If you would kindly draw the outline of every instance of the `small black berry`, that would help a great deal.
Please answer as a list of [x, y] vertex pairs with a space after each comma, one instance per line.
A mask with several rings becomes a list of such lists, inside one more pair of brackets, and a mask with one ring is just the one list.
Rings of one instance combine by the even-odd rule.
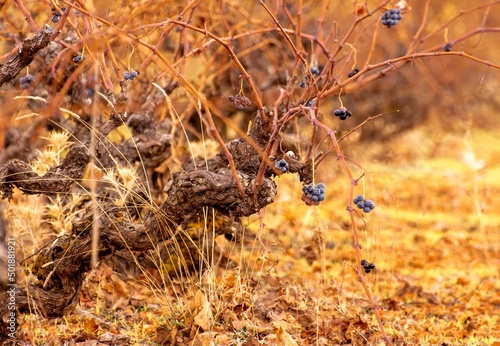
[[311, 73], [315, 76], [318, 76], [321, 72], [321, 70], [317, 67], [311, 67], [310, 69]]
[[83, 55], [78, 55], [72, 58], [73, 62], [78, 63], [85, 59], [85, 56]]
[[65, 6], [64, 8], [61, 8], [61, 12], [59, 12], [56, 8], [52, 8], [53, 17], [52, 18], [52, 22], [57, 23], [62, 15], [62, 13], [66, 10]]
[[363, 201], [364, 200], [364, 196], [360, 194], [361, 195], [358, 195], [353, 201], [356, 205], [359, 201]]
[[375, 208], [375, 205], [373, 201], [369, 199], [368, 198], [365, 202], [365, 206], [369, 207], [371, 210]]
[[277, 168], [283, 173], [287, 172], [289, 168], [288, 162], [286, 160], [282, 159], [280, 160], [275, 162], [275, 167]]

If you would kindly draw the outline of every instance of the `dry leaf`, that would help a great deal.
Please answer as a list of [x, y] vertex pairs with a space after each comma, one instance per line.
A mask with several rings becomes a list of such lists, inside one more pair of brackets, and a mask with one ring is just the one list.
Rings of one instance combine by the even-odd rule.
[[195, 296], [191, 305], [193, 314], [194, 315], [194, 319], [193, 323], [201, 328], [205, 331], [209, 329], [212, 324], [213, 318], [212, 312], [210, 304], [207, 299], [205, 294], [199, 290], [195, 294]]
[[276, 333], [278, 340], [278, 346], [298, 346], [297, 342], [293, 339], [291, 335], [283, 329], [284, 328], [279, 327]]

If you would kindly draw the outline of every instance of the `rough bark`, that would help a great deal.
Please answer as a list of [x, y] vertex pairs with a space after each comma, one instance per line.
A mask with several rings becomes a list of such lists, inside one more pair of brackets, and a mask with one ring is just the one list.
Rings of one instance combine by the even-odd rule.
[[[151, 208], [143, 214], [142, 219], [133, 220], [127, 206], [118, 207], [104, 197], [99, 202], [101, 213], [98, 220], [94, 220], [92, 210], [88, 204], [73, 222], [71, 234], [64, 234], [56, 238], [39, 251], [35, 257], [32, 269], [37, 278], [36, 283], [20, 286], [16, 301], [16, 307], [19, 312], [30, 312], [37, 311], [44, 317], [51, 318], [63, 316], [74, 308], [77, 302], [85, 275], [90, 269], [91, 247], [91, 228], [93, 223], [98, 222], [100, 235], [98, 248], [99, 256], [103, 258], [122, 250], [143, 252], [152, 249], [163, 241], [177, 239], [181, 243], [189, 243], [180, 239], [184, 237], [196, 237], [196, 235], [176, 234], [175, 230], [181, 225], [202, 218], [204, 208], [214, 208], [219, 213], [231, 219], [250, 216], [274, 201], [277, 186], [272, 179], [273, 173], [269, 171], [256, 195], [251, 190], [261, 159], [256, 150], [242, 140], [236, 140], [228, 145], [233, 157], [237, 157], [236, 164], [238, 175], [247, 196], [242, 197], [223, 155], [219, 155], [212, 159], [200, 170], [186, 164], [186, 169], [173, 175], [168, 186], [168, 196], [161, 207], [155, 210]], [[0, 190], [3, 198], [12, 198], [12, 190], [16, 187], [28, 194], [52, 194], [69, 192], [75, 182], [81, 179], [91, 157], [85, 145], [73, 145], [60, 165], [51, 169], [43, 176], [39, 176], [31, 170], [28, 164], [19, 160], [12, 160], [0, 167]], [[108, 123], [102, 125], [99, 130], [99, 136], [105, 135], [120, 123], [112, 118]], [[7, 311], [7, 295], [0, 304], [0, 316], [4, 323]], [[261, 146], [265, 145], [266, 139], [260, 132], [254, 132], [252, 139]], [[197, 265], [201, 257], [193, 256], [191, 266]], [[0, 322], [0, 336], [6, 332], [5, 324]], [[196, 249], [187, 247], [180, 251], [188, 253]], [[139, 155], [146, 154], [139, 151]]]
[[50, 42], [52, 31], [51, 26], [45, 25], [41, 32], [34, 36], [33, 38], [23, 41], [18, 50], [18, 54], [13, 59], [2, 65], [0, 65], [0, 86], [14, 79], [18, 73], [32, 62], [36, 53], [47, 46]]

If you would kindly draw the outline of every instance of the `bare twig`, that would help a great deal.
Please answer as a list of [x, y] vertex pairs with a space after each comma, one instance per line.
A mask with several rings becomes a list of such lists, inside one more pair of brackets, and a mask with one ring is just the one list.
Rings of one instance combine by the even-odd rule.
[[25, 19], [29, 24], [32, 30], [35, 34], [35, 35], [38, 34], [38, 28], [31, 15], [25, 6], [23, 2], [23, 0], [14, 0], [14, 1], [19, 8], [23, 14]]

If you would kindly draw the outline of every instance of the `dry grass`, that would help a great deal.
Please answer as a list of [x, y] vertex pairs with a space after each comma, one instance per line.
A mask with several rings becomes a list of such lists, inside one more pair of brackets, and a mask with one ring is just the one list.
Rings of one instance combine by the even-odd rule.
[[[108, 332], [125, 338], [130, 345], [156, 345], [167, 338], [173, 325], [181, 330], [176, 337], [181, 344], [251, 345], [256, 344], [310, 345], [353, 344], [380, 344], [380, 339], [372, 311], [357, 280], [348, 215], [345, 209], [346, 185], [336, 172], [320, 174], [329, 187], [328, 199], [318, 208], [308, 207], [300, 201], [300, 183], [292, 176], [284, 176], [278, 180], [279, 191], [276, 202], [263, 212], [263, 219], [252, 217], [246, 221], [247, 231], [240, 245], [221, 238], [216, 239], [227, 259], [227, 264], [208, 268], [201, 277], [184, 278], [182, 283], [175, 278], [163, 287], [154, 286], [148, 277], [128, 279], [113, 274], [109, 267], [102, 265], [90, 274], [81, 297], [81, 306], [74, 314], [50, 322], [31, 316], [23, 317], [21, 332], [36, 344], [57, 344], [65, 340], [83, 341], [98, 338], [105, 340]], [[426, 128], [421, 126], [391, 141], [396, 158], [387, 163], [378, 151], [384, 151], [384, 146], [371, 145], [364, 158], [369, 178], [365, 181], [366, 193], [378, 203], [374, 212], [357, 219], [362, 231], [361, 241], [366, 258], [375, 263], [377, 269], [365, 277], [382, 311], [383, 323], [398, 345], [491, 345], [500, 338], [497, 330], [499, 302], [500, 220], [495, 209], [495, 197], [500, 189], [500, 172], [493, 149], [497, 140], [491, 132], [474, 128], [466, 143], [459, 133], [447, 133], [434, 150], [444, 153], [413, 159]], [[486, 167], [476, 172], [466, 158], [471, 149]], [[480, 205], [481, 215], [476, 212], [475, 203]]]

